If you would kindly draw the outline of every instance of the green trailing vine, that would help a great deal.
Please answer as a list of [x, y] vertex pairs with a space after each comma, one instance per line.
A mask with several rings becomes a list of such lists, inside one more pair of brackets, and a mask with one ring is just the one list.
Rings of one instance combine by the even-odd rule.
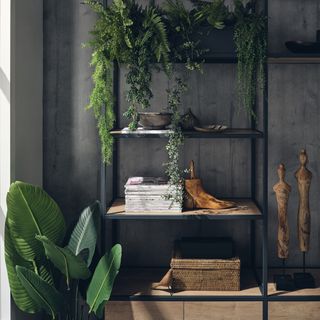
[[256, 117], [253, 109], [256, 102], [257, 91], [258, 85], [263, 91], [265, 84], [265, 78], [264, 67], [266, 60], [267, 43], [266, 26], [267, 21], [265, 16], [263, 15], [252, 12], [252, 8], [250, 5], [244, 6], [240, 0], [235, 0], [235, 10], [236, 22], [234, 35], [234, 39], [236, 47], [238, 61], [237, 68], [237, 74], [238, 92], [240, 103], [247, 111], [250, 116]]
[[102, 159], [109, 165], [112, 158], [112, 151], [113, 139], [110, 132], [114, 125], [115, 118], [113, 108], [114, 103], [112, 79], [113, 65], [114, 61], [122, 61], [127, 59], [128, 50], [130, 47], [130, 30], [129, 28], [132, 23], [128, 17], [128, 9], [122, 1], [116, 0], [109, 7], [105, 8], [100, 2], [88, 0], [84, 2], [91, 7], [93, 11], [97, 13], [97, 20], [92, 33], [93, 39], [84, 46], [91, 47], [93, 51], [91, 60], [91, 64], [94, 68], [93, 77], [94, 86], [89, 99], [89, 104], [87, 108], [93, 109], [97, 124], [101, 145]]
[[176, 84], [172, 89], [167, 89], [168, 97], [168, 109], [172, 114], [172, 123], [171, 121], [172, 128], [169, 132], [168, 137], [169, 138], [168, 143], [166, 146], [166, 149], [168, 153], [168, 162], [165, 164], [166, 168], [166, 173], [169, 178], [169, 192], [166, 196], [166, 198], [172, 200], [172, 202], [179, 203], [182, 207], [184, 194], [183, 191], [183, 179], [181, 170], [179, 168], [179, 159], [180, 149], [184, 142], [184, 138], [180, 124], [181, 124], [181, 120], [179, 108], [181, 104], [181, 97], [183, 93], [187, 90], [186, 84], [179, 78], [175, 78]]
[[[93, 108], [95, 117], [97, 122], [98, 131], [101, 143], [101, 150], [103, 161], [110, 164], [112, 158], [113, 142], [113, 138], [109, 132], [113, 128], [115, 117], [113, 110], [112, 83], [112, 78], [110, 62], [101, 51], [97, 50], [92, 56], [91, 65], [95, 67], [95, 69], [92, 77], [94, 83], [94, 87], [90, 96], [90, 102], [87, 108]], [[105, 110], [103, 110], [103, 106], [105, 106]]]

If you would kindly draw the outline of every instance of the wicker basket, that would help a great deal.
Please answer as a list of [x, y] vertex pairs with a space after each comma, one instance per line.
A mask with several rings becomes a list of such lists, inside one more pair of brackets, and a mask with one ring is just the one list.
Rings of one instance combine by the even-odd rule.
[[174, 291], [188, 290], [209, 291], [240, 291], [240, 258], [222, 259], [194, 259], [172, 258], [171, 262], [172, 276], [172, 287]]

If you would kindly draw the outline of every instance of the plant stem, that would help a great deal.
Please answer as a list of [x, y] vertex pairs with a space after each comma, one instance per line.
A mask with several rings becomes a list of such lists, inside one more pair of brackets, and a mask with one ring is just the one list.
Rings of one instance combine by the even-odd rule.
[[75, 290], [75, 295], [74, 300], [75, 298], [75, 319], [79, 318], [78, 317], [78, 305], [79, 301], [78, 297], [79, 293], [79, 280], [76, 281]]

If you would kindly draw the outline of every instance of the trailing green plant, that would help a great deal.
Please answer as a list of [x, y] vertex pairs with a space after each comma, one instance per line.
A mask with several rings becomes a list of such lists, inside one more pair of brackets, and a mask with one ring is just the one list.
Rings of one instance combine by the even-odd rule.
[[[91, 277], [92, 258], [95, 252], [100, 216], [100, 205], [97, 201], [83, 211], [66, 247], [61, 247], [65, 234], [65, 223], [61, 211], [53, 199], [40, 188], [23, 182], [16, 182], [11, 185], [7, 198], [8, 211], [5, 226], [5, 257], [10, 287], [13, 298], [18, 308], [27, 313], [36, 313], [42, 310], [48, 314], [52, 319], [61, 319], [76, 320], [80, 318], [79, 311], [80, 290], [79, 285], [82, 280], [90, 280], [86, 292], [82, 297], [87, 303], [89, 307], [89, 313], [95, 313], [100, 319], [103, 315], [104, 304], [109, 300], [112, 289], [113, 283], [120, 267], [121, 259], [121, 245], [116, 245], [102, 257]], [[57, 269], [63, 274], [65, 279], [65, 285], [58, 278]]]
[[166, 168], [166, 173], [169, 178], [169, 191], [165, 198], [172, 200], [172, 202], [178, 203], [182, 208], [184, 194], [183, 189], [183, 181], [182, 172], [179, 167], [179, 159], [180, 149], [184, 141], [184, 138], [181, 127], [181, 119], [179, 107], [181, 104], [181, 96], [187, 89], [186, 85], [181, 78], [175, 78], [176, 84], [172, 89], [167, 89], [168, 97], [168, 109], [172, 114], [172, 119], [171, 123], [172, 127], [168, 134], [168, 144], [166, 145], [166, 149], [168, 153], [168, 162], [165, 164]]
[[113, 61], [117, 59], [122, 59], [126, 52], [126, 47], [130, 45], [128, 38], [128, 26], [131, 21], [124, 21], [120, 14], [124, 15], [125, 8], [122, 8], [120, 3], [116, 2], [111, 6], [105, 9], [102, 4], [96, 1], [87, 1], [84, 3], [88, 4], [97, 15], [97, 21], [91, 33], [94, 38], [84, 45], [92, 48], [92, 52], [91, 65], [94, 69], [92, 77], [94, 85], [89, 100], [88, 109], [93, 109], [97, 124], [101, 145], [102, 160], [108, 164], [111, 164], [113, 145], [113, 138], [110, 132], [114, 125], [115, 117], [113, 109], [114, 104], [113, 89], [113, 79], [112, 75], [113, 67]]
[[234, 39], [236, 47], [238, 61], [237, 68], [237, 78], [239, 99], [241, 104], [247, 111], [250, 116], [256, 117], [253, 109], [256, 102], [257, 91], [258, 85], [263, 91], [265, 84], [265, 77], [264, 66], [266, 61], [267, 41], [266, 27], [267, 21], [265, 16], [259, 13], [255, 13], [250, 3], [244, 6], [241, 0], [235, 0], [235, 12], [236, 22], [234, 34]]

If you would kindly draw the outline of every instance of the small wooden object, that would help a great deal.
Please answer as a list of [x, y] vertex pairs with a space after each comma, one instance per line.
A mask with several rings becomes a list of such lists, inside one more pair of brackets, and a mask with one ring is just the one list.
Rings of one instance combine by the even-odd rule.
[[187, 196], [184, 204], [186, 209], [192, 209], [196, 208], [207, 209], [215, 209], [215, 210], [231, 208], [236, 207], [235, 203], [230, 201], [226, 201], [220, 200], [209, 194], [203, 189], [202, 183], [200, 179], [196, 178], [194, 162], [192, 160], [190, 163], [190, 179], [185, 179], [185, 187]]
[[308, 163], [308, 158], [305, 150], [303, 149], [300, 153], [299, 158], [300, 164], [300, 168], [296, 171], [295, 176], [297, 180], [298, 185], [299, 197], [298, 220], [298, 236], [300, 251], [303, 252], [308, 252], [310, 245], [310, 226], [311, 219], [310, 215], [309, 198], [309, 194], [312, 176], [312, 174], [306, 167], [307, 161]]
[[288, 259], [289, 253], [289, 228], [287, 212], [289, 196], [291, 191], [291, 187], [285, 180], [285, 166], [282, 164], [280, 164], [277, 171], [279, 178], [279, 182], [273, 186], [274, 192], [275, 190], [278, 207], [278, 257], [281, 259]]

